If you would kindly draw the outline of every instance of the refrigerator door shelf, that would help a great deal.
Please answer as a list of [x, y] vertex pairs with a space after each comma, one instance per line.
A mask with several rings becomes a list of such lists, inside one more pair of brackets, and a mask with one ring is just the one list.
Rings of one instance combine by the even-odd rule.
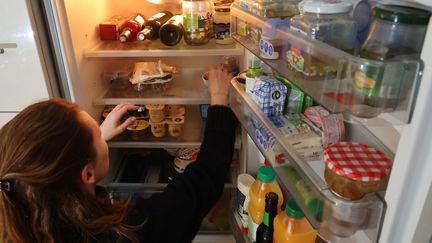
[[[386, 204], [382, 197], [377, 193], [369, 193], [360, 200], [351, 201], [343, 199], [330, 191], [324, 179], [324, 163], [319, 158], [309, 161], [302, 158], [293, 147], [286, 142], [284, 136], [261, 110], [237, 82], [233, 78], [230, 99], [231, 107], [241, 123], [261, 152], [274, 168], [282, 185], [297, 202], [314, 228], [320, 233], [323, 239], [331, 241], [346, 240], [364, 231], [372, 242], [377, 241], [385, 210]], [[352, 126], [350, 130], [364, 129], [360, 131], [351, 131], [347, 137], [350, 141], [354, 141], [362, 143], [366, 142], [387, 154], [389, 158], [393, 159], [394, 155], [362, 126]]]
[[[233, 4], [231, 11], [231, 31], [233, 38], [269, 66], [276, 73], [295, 85], [312, 98], [333, 113], [343, 113], [346, 122], [357, 124], [380, 126], [388, 126], [392, 124], [406, 124], [410, 122], [415, 103], [419, 82], [423, 67], [422, 62], [419, 57], [412, 55], [407, 55], [384, 61], [378, 61], [361, 58], [317, 40], [308, 37], [286, 27], [272, 27], [267, 19], [253, 14], [240, 8], [237, 4]], [[242, 35], [241, 29], [237, 30], [237, 26], [247, 21], [249, 33], [260, 32], [267, 28], [275, 28], [276, 47], [281, 53], [278, 60], [267, 59], [263, 56], [259, 46], [251, 33], [251, 37]], [[382, 119], [379, 115], [389, 113], [398, 119], [390, 120]]]
[[96, 105], [116, 105], [124, 102], [143, 105], [148, 104], [210, 104], [210, 98], [207, 87], [204, 84], [202, 80], [202, 74], [208, 71], [204, 68], [184, 68], [173, 74], [173, 79], [170, 81], [166, 90], [153, 90], [150, 84], [145, 84], [150, 87], [144, 87], [144, 89], [139, 91], [129, 82], [128, 77], [125, 77], [121, 80], [111, 81], [108, 90], [104, 92], [104, 94], [93, 100]]
[[137, 41], [129, 43], [121, 43], [118, 41], [106, 41], [98, 43], [96, 46], [86, 51], [85, 56], [88, 58], [122, 57], [161, 57], [188, 56], [186, 57], [195, 56], [226, 56], [227, 54], [233, 56], [239, 56], [243, 55], [243, 49], [239, 44], [224, 45], [216, 44], [215, 39], [211, 39], [209, 43], [199, 46], [192, 46], [188, 45], [182, 41], [177, 45], [172, 47], [163, 45], [160, 41]]

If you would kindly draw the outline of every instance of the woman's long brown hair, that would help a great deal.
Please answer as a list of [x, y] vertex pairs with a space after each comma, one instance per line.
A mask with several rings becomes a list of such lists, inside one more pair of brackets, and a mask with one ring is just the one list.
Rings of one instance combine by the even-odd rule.
[[21, 112], [0, 130], [0, 179], [10, 181], [12, 185], [11, 192], [0, 192], [0, 242], [62, 242], [70, 240], [72, 232], [79, 236], [79, 242], [90, 242], [104, 234], [110, 234], [128, 237], [133, 243], [137, 241], [130, 227], [124, 223], [128, 208], [129, 200], [119, 202], [112, 204], [107, 200], [103, 200], [91, 195], [84, 188], [80, 180], [83, 167], [88, 163], [94, 162], [95, 154], [91, 128], [80, 120], [80, 112], [79, 107], [59, 99], [42, 102], [32, 105]]

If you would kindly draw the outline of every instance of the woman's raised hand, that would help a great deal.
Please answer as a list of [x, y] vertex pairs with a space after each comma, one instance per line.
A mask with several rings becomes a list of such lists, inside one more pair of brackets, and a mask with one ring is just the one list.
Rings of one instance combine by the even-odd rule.
[[209, 72], [208, 88], [211, 98], [211, 105], [224, 105], [224, 106], [228, 105], [228, 95], [229, 91], [230, 81], [232, 79], [232, 75], [228, 71], [222, 64], [211, 65]]

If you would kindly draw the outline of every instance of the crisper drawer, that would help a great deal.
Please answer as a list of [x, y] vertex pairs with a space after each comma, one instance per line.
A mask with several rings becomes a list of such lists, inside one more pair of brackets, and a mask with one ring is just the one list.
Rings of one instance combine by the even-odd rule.
[[[110, 181], [105, 185], [109, 194], [112, 199], [124, 199], [130, 196], [132, 197], [131, 205], [133, 206], [137, 198], [148, 198], [157, 193], [161, 193], [167, 185], [176, 175], [174, 168], [174, 157], [170, 155], [163, 149], [153, 149], [147, 156], [141, 156], [136, 154], [132, 155], [125, 155], [115, 164], [110, 172]], [[235, 186], [233, 182], [237, 174], [237, 165], [233, 162], [229, 175], [227, 176], [224, 193], [221, 198], [205, 218], [202, 223], [199, 234], [231, 234], [231, 227], [229, 223], [229, 217], [231, 201], [231, 196]]]
[[[233, 79], [230, 100], [230, 105], [239, 120], [259, 149], [273, 167], [283, 188], [294, 198], [299, 205], [311, 224], [324, 239], [333, 242], [341, 241], [346, 242], [377, 242], [386, 207], [386, 203], [383, 198], [383, 191], [376, 193], [369, 193], [359, 200], [347, 200], [334, 194], [325, 182], [324, 175], [325, 163], [318, 158], [314, 160], [306, 160], [285, 140], [284, 136], [246, 93], [243, 86]], [[393, 158], [392, 154], [369, 133], [361, 126], [355, 127], [349, 127], [347, 140], [369, 144], [386, 153], [389, 158]], [[367, 241], [357, 241], [363, 237]]]

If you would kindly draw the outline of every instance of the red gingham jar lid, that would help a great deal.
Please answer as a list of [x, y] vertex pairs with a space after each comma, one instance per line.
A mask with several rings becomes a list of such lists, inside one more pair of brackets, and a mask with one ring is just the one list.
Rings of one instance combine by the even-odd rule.
[[341, 142], [332, 145], [326, 149], [323, 153], [324, 160], [327, 167], [329, 169], [334, 173], [343, 177], [358, 181], [366, 182], [379, 181], [388, 175], [391, 169], [392, 163], [381, 151], [367, 145], [350, 142]]

